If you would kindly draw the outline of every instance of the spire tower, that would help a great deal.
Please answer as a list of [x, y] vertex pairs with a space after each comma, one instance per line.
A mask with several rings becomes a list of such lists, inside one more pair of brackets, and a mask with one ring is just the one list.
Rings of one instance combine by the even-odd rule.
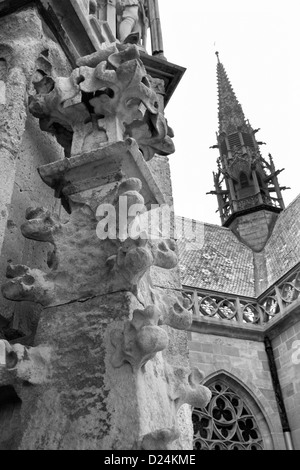
[[[215, 190], [209, 193], [217, 195], [219, 212], [223, 226], [231, 228], [236, 234], [240, 238], [255, 251], [260, 251], [264, 246], [271, 232], [278, 215], [284, 208], [284, 204], [281, 191], [288, 188], [279, 187], [277, 175], [283, 170], [276, 170], [270, 153], [268, 162], [263, 158], [259, 147], [265, 143], [258, 141], [255, 136], [259, 129], [254, 130], [246, 119], [241, 105], [238, 100], [223, 65], [220, 61], [218, 52], [216, 52], [217, 58], [218, 104], [219, 130], [217, 134], [217, 144], [211, 147], [219, 149], [218, 170], [214, 175], [214, 182]], [[254, 230], [258, 232], [249, 234]], [[261, 224], [264, 224], [263, 231]], [[258, 238], [257, 233], [261, 233]]]

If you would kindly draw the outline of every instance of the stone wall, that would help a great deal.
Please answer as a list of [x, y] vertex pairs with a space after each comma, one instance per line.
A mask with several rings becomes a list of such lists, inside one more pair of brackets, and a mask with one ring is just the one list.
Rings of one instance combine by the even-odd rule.
[[294, 447], [298, 450], [300, 449], [300, 321], [275, 338], [272, 342], [273, 350], [277, 368], [279, 380], [281, 385], [283, 397], [291, 430]]
[[[49, 245], [44, 243], [39, 246], [33, 242], [25, 239], [21, 234], [20, 227], [25, 220], [25, 212], [28, 207], [42, 205], [57, 212], [60, 210], [60, 204], [54, 197], [54, 191], [46, 186], [42, 181], [37, 170], [39, 166], [64, 158], [63, 150], [54, 137], [41, 131], [37, 120], [28, 113], [28, 97], [34, 90], [34, 81], [38, 81], [46, 73], [67, 75], [71, 68], [60, 47], [45, 31], [48, 31], [35, 9], [29, 8], [0, 19], [0, 55], [7, 68], [2, 80], [6, 98], [0, 102], [0, 129], [0, 279], [2, 285], [5, 281], [6, 269], [9, 264], [29, 264], [35, 267], [47, 269], [46, 261]], [[19, 334], [30, 335], [35, 327], [40, 308], [28, 302], [8, 302], [0, 295], [0, 325], [10, 329], [12, 337]], [[0, 331], [0, 338], [4, 335]]]
[[[199, 367], [205, 374], [204, 384], [213, 376], [220, 374], [227, 374], [236, 381], [237, 394], [242, 386], [254, 400], [257, 404], [269, 428], [269, 431], [272, 437], [274, 450], [285, 449], [285, 445], [273, 387], [267, 358], [263, 342], [259, 342], [197, 333], [191, 331], [189, 344], [191, 365]], [[255, 411], [251, 410], [255, 416]]]
[[[13, 191], [2, 250], [0, 260], [0, 283], [3, 284], [6, 280], [6, 269], [9, 264], [28, 264], [41, 269], [48, 269], [46, 264], [47, 256], [50, 247], [48, 243], [37, 244], [23, 237], [20, 228], [25, 221], [25, 215], [27, 208], [41, 205], [57, 213], [60, 209], [60, 201], [54, 198], [54, 191], [43, 183], [36, 169], [43, 164], [49, 163], [63, 157], [62, 149], [53, 138], [40, 131], [37, 121], [30, 114], [27, 119], [26, 125], [16, 162], [16, 172]], [[14, 317], [13, 328], [26, 334], [30, 333], [30, 317], [34, 320], [35, 312], [39, 312], [39, 308], [28, 302], [19, 303], [7, 301], [1, 295], [0, 300], [0, 315], [9, 320]], [[23, 312], [21, 317], [18, 313]], [[27, 316], [29, 323], [25, 320]]]
[[251, 248], [255, 252], [260, 252], [264, 247], [272, 231], [275, 222], [277, 218], [277, 214], [266, 210], [262, 210], [249, 214], [248, 214], [237, 217], [230, 227], [241, 241]]

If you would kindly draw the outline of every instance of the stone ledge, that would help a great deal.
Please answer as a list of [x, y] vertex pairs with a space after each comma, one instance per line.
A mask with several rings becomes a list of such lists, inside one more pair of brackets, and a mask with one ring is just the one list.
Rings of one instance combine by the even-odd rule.
[[51, 163], [38, 168], [39, 173], [43, 181], [49, 186], [57, 191], [61, 191], [66, 196], [78, 193], [82, 191], [91, 189], [111, 183], [119, 182], [125, 177], [129, 175], [140, 179], [142, 183], [142, 189], [141, 193], [145, 200], [146, 208], [153, 204], [166, 204], [165, 198], [158, 186], [154, 178], [135, 141], [129, 138], [125, 141], [121, 141], [104, 146], [96, 150], [77, 156]]

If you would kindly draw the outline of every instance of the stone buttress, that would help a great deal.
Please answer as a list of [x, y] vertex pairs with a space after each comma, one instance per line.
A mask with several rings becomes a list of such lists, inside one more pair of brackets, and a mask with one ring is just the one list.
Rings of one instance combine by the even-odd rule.
[[[155, 231], [149, 222], [154, 204], [157, 217], [171, 201], [166, 195], [162, 162], [174, 149], [171, 130], [165, 119], [160, 80], [151, 78], [141, 61], [139, 49], [135, 44], [121, 44], [117, 41], [103, 47], [95, 53], [77, 60], [77, 66], [68, 77], [44, 76], [34, 83], [35, 91], [29, 98], [29, 110], [39, 120], [41, 129], [52, 134], [64, 148], [65, 158], [38, 168], [40, 176], [62, 202], [62, 218], [45, 207], [28, 208], [21, 230], [24, 237], [50, 245], [46, 271], [22, 265], [8, 265], [7, 281], [2, 287], [3, 297], [15, 301], [30, 301], [40, 304], [43, 308], [32, 347], [0, 340], [1, 385], [13, 386], [21, 402], [13, 448], [20, 449], [154, 449], [192, 449], [192, 427], [190, 406], [204, 407], [210, 399], [210, 391], [200, 384], [203, 378], [201, 371], [189, 367], [186, 330], [191, 326], [192, 317], [181, 291], [177, 262], [175, 237], [171, 229], [169, 237], [162, 237], [159, 223]], [[162, 171], [161, 182], [156, 176]], [[172, 211], [169, 224], [173, 223]]]

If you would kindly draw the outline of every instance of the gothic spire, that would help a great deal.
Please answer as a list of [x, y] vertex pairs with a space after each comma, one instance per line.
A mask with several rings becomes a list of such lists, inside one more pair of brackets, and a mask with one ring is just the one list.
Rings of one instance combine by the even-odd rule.
[[[210, 147], [219, 149], [218, 171], [214, 176], [214, 183], [215, 189], [209, 193], [217, 195], [219, 208], [222, 224], [237, 232], [244, 242], [257, 251], [261, 250], [266, 242], [271, 231], [271, 227], [279, 212], [285, 208], [281, 192], [285, 187], [279, 186], [277, 177], [281, 170], [277, 172], [271, 157], [269, 163], [261, 156], [260, 147], [264, 142], [257, 141], [255, 135], [260, 129], [253, 130], [248, 120], [246, 120], [241, 106], [237, 99], [224, 67], [219, 58], [219, 53], [215, 52], [218, 60], [217, 67], [219, 106], [219, 131], [217, 135], [217, 144]], [[245, 229], [248, 235], [243, 238], [241, 234]], [[260, 239], [258, 235], [264, 232], [265, 236]], [[269, 221], [263, 226], [265, 220]]]
[[227, 134], [237, 132], [238, 128], [242, 128], [246, 126], [245, 117], [241, 106], [237, 99], [232, 86], [228, 78], [227, 74], [223, 65], [219, 59], [219, 54], [217, 51], [216, 54], [218, 59], [217, 70], [218, 88], [219, 110], [219, 133], [225, 132]]

